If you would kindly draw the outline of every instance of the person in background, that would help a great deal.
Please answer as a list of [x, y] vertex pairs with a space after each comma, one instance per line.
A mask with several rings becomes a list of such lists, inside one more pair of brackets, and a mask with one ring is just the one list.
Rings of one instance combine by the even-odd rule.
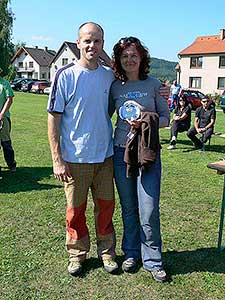
[[170, 111], [172, 112], [178, 102], [179, 95], [181, 90], [181, 85], [176, 82], [178, 81], [174, 80], [173, 83], [170, 88], [171, 98]]
[[12, 146], [11, 138], [10, 134], [11, 130], [11, 123], [10, 114], [9, 110], [13, 102], [13, 98], [14, 96], [13, 91], [8, 81], [1, 77], [2, 71], [1, 67], [0, 70], [0, 123], [1, 127], [0, 134], [0, 141], [3, 151], [5, 161], [6, 161], [7, 165], [11, 172], [16, 172], [16, 163], [15, 159], [14, 150]]
[[178, 103], [174, 111], [174, 113], [171, 125], [171, 133], [170, 144], [167, 149], [170, 150], [175, 149], [176, 147], [177, 138], [178, 132], [182, 132], [186, 131], [190, 128], [191, 118], [191, 108], [187, 99], [185, 95], [183, 95], [183, 96], [179, 98]]
[[[211, 104], [209, 99], [208, 98], [204, 98], [201, 100], [202, 106], [197, 108], [195, 113], [194, 126], [187, 131], [187, 135], [191, 140], [194, 144], [195, 148], [202, 150], [204, 150], [204, 145], [211, 136], [213, 134], [214, 126], [216, 118], [216, 113], [215, 106]], [[201, 134], [201, 138], [200, 139], [196, 137], [197, 134]]]
[[[164, 127], [168, 125], [169, 121], [169, 111], [166, 99], [160, 96], [159, 91], [161, 84], [158, 80], [148, 75], [150, 67], [150, 57], [148, 51], [136, 37], [126, 37], [119, 40], [115, 45], [113, 49], [113, 55], [112, 66], [117, 80], [112, 84], [110, 92], [109, 112], [111, 116], [116, 109], [117, 115], [117, 119], [114, 137], [114, 164], [115, 180], [121, 204], [123, 224], [124, 229], [123, 234], [122, 249], [125, 254], [125, 259], [122, 265], [123, 272], [132, 272], [136, 269], [139, 259], [142, 258], [143, 267], [151, 273], [156, 281], [161, 282], [166, 281], [166, 273], [163, 267], [161, 251], [162, 245], [160, 227], [160, 215], [159, 208], [160, 192], [161, 170], [160, 147], [158, 139], [158, 135], [159, 127]], [[131, 129], [146, 130], [146, 138], [151, 140], [155, 145], [153, 152], [150, 148], [146, 149], [142, 149], [148, 151], [147, 157], [154, 160], [143, 168], [137, 168], [137, 176], [127, 177], [127, 169], [128, 165], [124, 160], [125, 153], [128, 149], [126, 144], [127, 140], [127, 136]], [[131, 100], [141, 107], [142, 114], [140, 119], [127, 122], [121, 119], [119, 115], [119, 109], [127, 100]], [[144, 138], [144, 131], [142, 138]]]

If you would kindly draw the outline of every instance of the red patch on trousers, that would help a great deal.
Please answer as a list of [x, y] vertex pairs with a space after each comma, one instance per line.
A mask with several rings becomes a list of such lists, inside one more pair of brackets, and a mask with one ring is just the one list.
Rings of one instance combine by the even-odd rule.
[[86, 203], [85, 203], [80, 206], [81, 207], [69, 208], [67, 209], [66, 218], [66, 229], [67, 231], [70, 235], [72, 239], [76, 240], [80, 240], [85, 236], [88, 234], [88, 230], [86, 224], [85, 209], [86, 211]]
[[97, 200], [98, 204], [99, 211], [97, 219], [97, 230], [99, 234], [104, 235], [110, 234], [114, 231], [112, 222], [112, 218], [114, 211], [115, 205], [115, 201], [112, 201], [99, 199]]

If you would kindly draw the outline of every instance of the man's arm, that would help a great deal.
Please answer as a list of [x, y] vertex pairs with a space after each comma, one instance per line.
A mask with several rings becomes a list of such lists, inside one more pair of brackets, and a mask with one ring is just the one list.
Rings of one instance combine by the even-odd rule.
[[167, 99], [168, 97], [169, 99], [170, 93], [170, 86], [163, 84], [160, 86], [159, 93], [161, 94], [159, 95]]
[[12, 96], [8, 96], [6, 101], [0, 113], [0, 120], [4, 120], [3, 119], [5, 115], [7, 111], [8, 112], [11, 106], [13, 101], [13, 97]]
[[208, 129], [214, 126], [215, 122], [215, 119], [213, 118], [211, 118], [210, 123], [205, 126], [205, 128], [203, 128], [203, 132], [204, 132]]
[[194, 126], [197, 132], [200, 133], [200, 132], [199, 129], [200, 131], [199, 124], [199, 118], [197, 117], [195, 117], [194, 122]]
[[68, 177], [71, 177], [71, 175], [67, 164], [62, 158], [61, 150], [60, 145], [60, 135], [61, 129], [60, 131], [61, 119], [61, 114], [57, 113], [48, 113], [48, 136], [51, 153], [52, 157], [53, 165], [53, 171], [54, 175], [58, 180], [68, 182]]

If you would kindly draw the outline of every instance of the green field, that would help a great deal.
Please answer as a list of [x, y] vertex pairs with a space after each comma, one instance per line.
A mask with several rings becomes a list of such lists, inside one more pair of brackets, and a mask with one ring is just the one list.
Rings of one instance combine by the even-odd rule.
[[[92, 245], [89, 258], [86, 262], [84, 275], [79, 278], [70, 277], [67, 273], [67, 254], [64, 249], [65, 231], [65, 199], [62, 185], [52, 177], [52, 167], [47, 138], [47, 115], [46, 110], [47, 96], [21, 93], [17, 93], [11, 110], [13, 127], [12, 136], [18, 167], [16, 174], [12, 174], [4, 167], [0, 184], [0, 300], [40, 300], [44, 299], [53, 300], [63, 299], [68, 300], [111, 300], [115, 299], [150, 300], [174, 299], [181, 300], [216, 300], [225, 298], [225, 251], [219, 252], [217, 248], [218, 227], [223, 185], [223, 176], [217, 175], [215, 171], [208, 169], [207, 164], [225, 156], [225, 139], [216, 135], [212, 137], [210, 148], [207, 144], [205, 152], [194, 151], [191, 143], [186, 137], [185, 133], [179, 134], [177, 148], [173, 151], [167, 151], [170, 133], [168, 129], [162, 129], [160, 133], [162, 145], [162, 158], [163, 168], [161, 202], [161, 223], [163, 242], [163, 257], [166, 269], [170, 277], [170, 281], [164, 284], [155, 283], [150, 274], [141, 268], [134, 274], [126, 274], [120, 271], [118, 275], [106, 274], [97, 258], [94, 231], [93, 205], [90, 197], [87, 210], [87, 221], [89, 225], [92, 241]], [[122, 231], [121, 212], [117, 195], [114, 222], [117, 235], [117, 242], [118, 264], [122, 263], [123, 255], [120, 249]], [[216, 132], [225, 133], [225, 114], [217, 112]], [[0, 150], [0, 165], [5, 167], [4, 161]], [[225, 231], [223, 241], [225, 245]]]

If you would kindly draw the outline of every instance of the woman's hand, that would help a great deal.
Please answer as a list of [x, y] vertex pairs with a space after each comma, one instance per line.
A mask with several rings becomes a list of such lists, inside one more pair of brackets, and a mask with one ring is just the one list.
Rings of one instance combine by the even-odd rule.
[[129, 124], [130, 125], [134, 127], [135, 128], [140, 128], [142, 122], [141, 119], [137, 119], [139, 120], [127, 121]]

